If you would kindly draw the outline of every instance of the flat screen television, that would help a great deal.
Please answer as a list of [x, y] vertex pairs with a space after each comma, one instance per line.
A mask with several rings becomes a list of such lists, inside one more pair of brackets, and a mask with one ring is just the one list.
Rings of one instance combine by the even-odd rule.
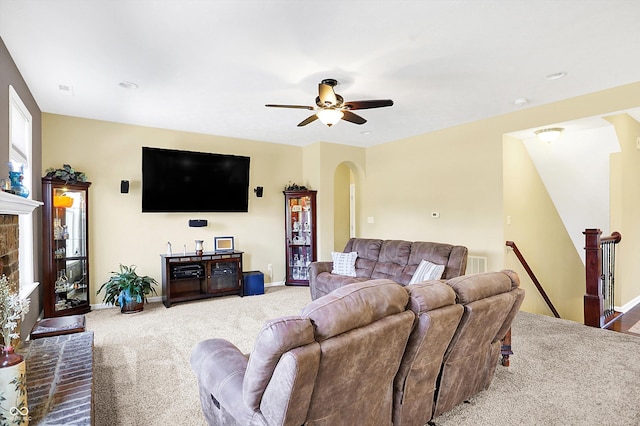
[[146, 147], [142, 147], [142, 212], [248, 212], [248, 206], [250, 157]]

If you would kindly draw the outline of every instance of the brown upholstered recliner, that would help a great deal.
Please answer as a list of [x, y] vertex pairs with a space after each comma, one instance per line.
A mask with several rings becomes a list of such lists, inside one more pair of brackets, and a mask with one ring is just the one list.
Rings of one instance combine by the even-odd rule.
[[400, 367], [394, 382], [394, 398], [393, 425], [424, 425], [431, 419], [437, 379], [441, 369], [443, 356], [456, 330], [464, 310], [463, 306], [455, 303], [456, 295], [451, 287], [438, 281], [431, 281], [405, 286], [410, 298], [408, 308], [416, 314], [416, 321], [408, 342]]
[[403, 287], [389, 280], [371, 280], [341, 288], [307, 305], [299, 316], [286, 317], [268, 322], [258, 335], [253, 351], [248, 359], [232, 344], [222, 339], [211, 339], [198, 343], [192, 352], [191, 365], [198, 378], [202, 409], [209, 424], [232, 425], [346, 425], [361, 424], [390, 425], [392, 417], [393, 382], [416, 316], [406, 308], [409, 294]]
[[437, 379], [442, 365], [442, 359], [451, 339], [457, 328], [464, 309], [461, 305], [456, 304], [456, 294], [450, 286], [437, 281], [430, 281], [421, 283], [408, 285], [405, 288], [409, 294], [409, 307], [416, 315], [416, 321], [394, 382], [393, 425], [423, 425], [431, 419]]
[[451, 279], [445, 282], [456, 292], [456, 301], [464, 306], [464, 313], [444, 357], [437, 389], [433, 416], [434, 418], [489, 387], [496, 369], [501, 351], [501, 341], [509, 329], [524, 299], [525, 291], [519, 287], [519, 277], [515, 272], [506, 270], [499, 272], [492, 272], [463, 276]]

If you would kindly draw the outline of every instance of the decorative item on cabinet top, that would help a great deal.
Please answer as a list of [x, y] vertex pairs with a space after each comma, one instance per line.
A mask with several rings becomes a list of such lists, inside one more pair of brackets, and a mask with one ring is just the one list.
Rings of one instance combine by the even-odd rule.
[[295, 183], [296, 182], [292, 183], [290, 180], [286, 186], [285, 186], [284, 190], [287, 191], [296, 191], [300, 190], [301, 191], [306, 190], [308, 189], [304, 186], [300, 186]]
[[214, 237], [214, 250], [217, 252], [230, 252], [234, 251], [234, 237]]
[[63, 164], [63, 168], [49, 168], [45, 170], [45, 177], [55, 178], [60, 179], [68, 183], [87, 182], [87, 177], [85, 173], [74, 169], [68, 164]]

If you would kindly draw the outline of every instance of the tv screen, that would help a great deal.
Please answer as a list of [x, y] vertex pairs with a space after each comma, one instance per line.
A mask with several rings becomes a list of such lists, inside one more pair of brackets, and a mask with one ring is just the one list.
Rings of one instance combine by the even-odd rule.
[[248, 212], [249, 170], [250, 157], [154, 148], [142, 147], [142, 212]]

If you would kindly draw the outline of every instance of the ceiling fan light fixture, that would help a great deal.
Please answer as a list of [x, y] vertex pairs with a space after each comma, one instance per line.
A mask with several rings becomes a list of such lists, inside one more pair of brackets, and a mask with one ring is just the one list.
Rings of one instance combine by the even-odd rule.
[[549, 143], [553, 142], [559, 138], [564, 129], [565, 128], [555, 127], [553, 128], [547, 128], [538, 130], [534, 132], [538, 138], [542, 141]]
[[343, 111], [336, 109], [320, 109], [316, 114], [319, 120], [326, 125], [330, 127], [340, 121], [344, 115]]

